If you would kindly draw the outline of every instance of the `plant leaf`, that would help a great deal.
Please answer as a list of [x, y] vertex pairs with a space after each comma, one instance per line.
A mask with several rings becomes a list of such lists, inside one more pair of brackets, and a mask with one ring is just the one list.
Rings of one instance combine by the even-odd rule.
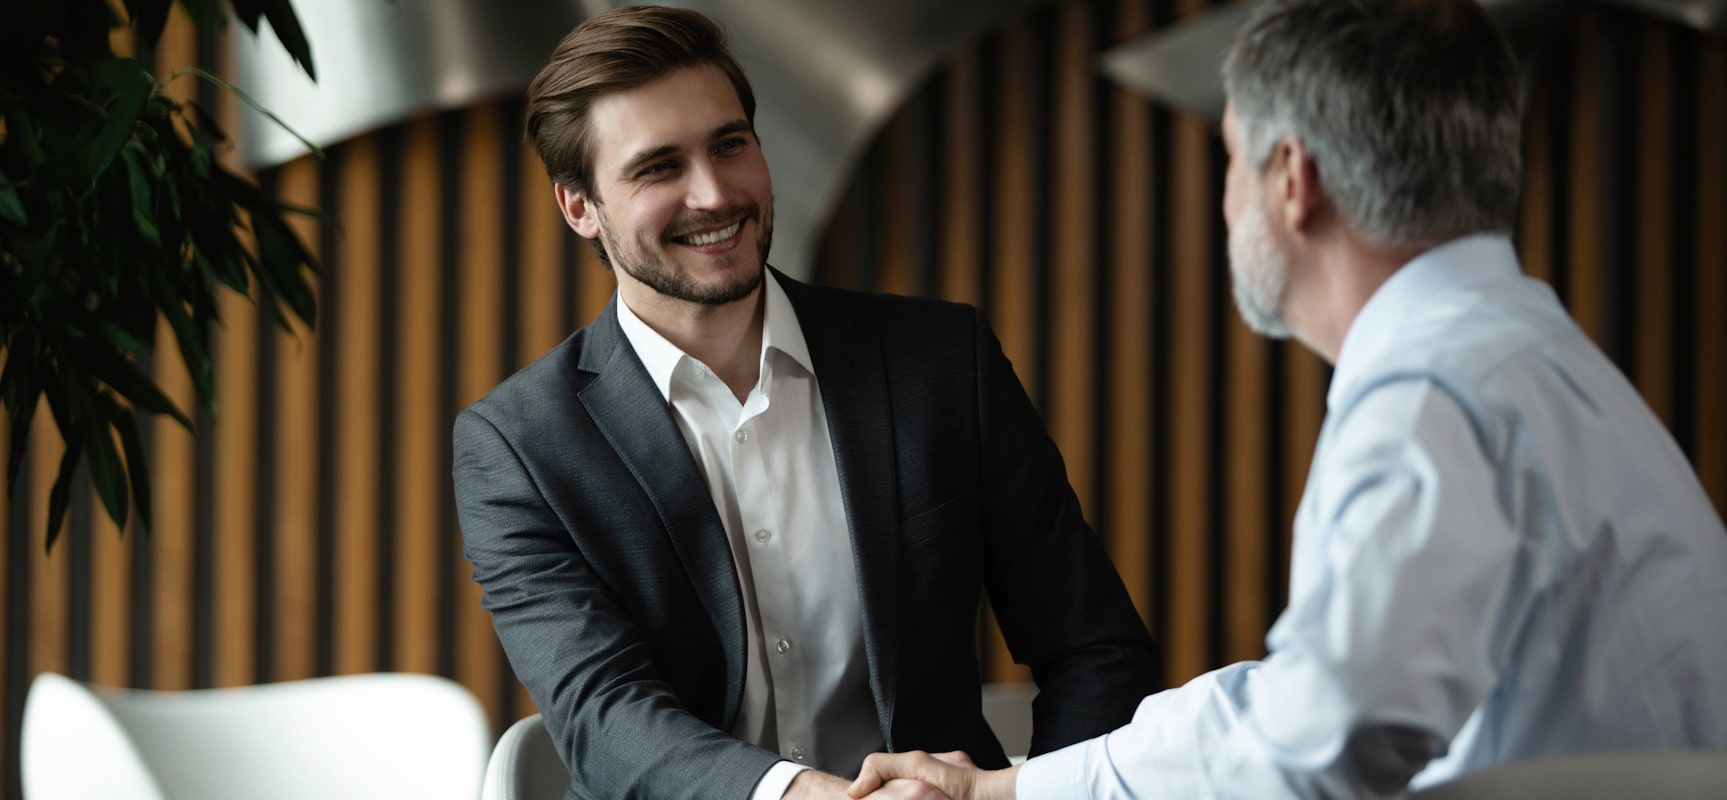
[[108, 111], [108, 115], [89, 152], [88, 173], [92, 181], [100, 177], [129, 138], [142, 110], [155, 88], [154, 80], [135, 59], [114, 59], [104, 64], [99, 73], [99, 79], [117, 98], [116, 104]]
[[321, 161], [325, 158], [323, 149], [300, 134], [279, 117], [238, 88], [205, 69], [198, 67], [189, 67], [173, 75], [192, 74], [223, 87], [302, 143]]
[[[40, 389], [33, 386], [25, 386], [15, 389], [10, 381], [6, 386], [6, 408], [10, 418], [9, 449], [7, 467], [7, 495], [10, 497], [22, 468], [22, 463], [27, 451], [28, 439], [35, 412], [38, 406], [41, 393]], [[19, 357], [16, 352], [10, 352], [6, 369], [6, 376], [13, 379], [15, 362]], [[24, 383], [26, 379], [16, 378], [16, 383]]]
[[234, 10], [237, 16], [247, 29], [256, 34], [258, 23], [262, 10], [258, 4], [259, 0], [230, 0], [230, 4]]
[[305, 249], [295, 233], [272, 209], [258, 209], [253, 212], [253, 226], [257, 236], [258, 250], [262, 265], [269, 275], [269, 284], [295, 314], [309, 325], [315, 326], [316, 306], [315, 296], [301, 269], [302, 264], [317, 264], [310, 253]]
[[160, 388], [149, 374], [143, 371], [135, 362], [123, 357], [114, 356], [109, 358], [93, 359], [88, 365], [94, 375], [135, 406], [153, 412], [170, 416], [189, 432], [193, 431], [192, 422]]
[[114, 417], [123, 414], [116, 407], [114, 413], [100, 413], [94, 408], [90, 409], [94, 425], [93, 434], [85, 439], [86, 451], [90, 461], [92, 482], [108, 514], [118, 527], [124, 528], [129, 510], [129, 491], [124, 467], [115, 444], [112, 428], [120, 421]]
[[21, 200], [15, 188], [10, 182], [0, 184], [0, 219], [22, 225], [28, 225], [27, 216]]
[[79, 432], [75, 429], [65, 435], [65, 447], [58, 470], [56, 479], [50, 491], [48, 514], [46, 524], [44, 551], [49, 553], [60, 532], [65, 515], [69, 505], [71, 484], [80, 458], [80, 441]]
[[179, 4], [199, 30], [211, 30], [222, 20], [221, 12], [215, 0], [179, 0]]
[[[152, 492], [149, 474], [149, 463], [138, 431], [136, 414], [125, 414], [116, 424], [125, 454], [126, 470], [130, 480], [136, 514], [135, 518], [139, 530], [146, 535], [150, 533], [153, 519]], [[122, 536], [125, 528], [121, 528]]]
[[125, 4], [134, 30], [140, 42], [153, 46], [160, 39], [166, 24], [171, 7], [171, 0], [126, 0]]
[[213, 364], [201, 328], [188, 314], [179, 301], [170, 300], [161, 305], [162, 313], [169, 321], [179, 347], [181, 355], [201, 402], [207, 405], [211, 403], [214, 395]]
[[263, 0], [265, 4], [265, 15], [272, 29], [283, 46], [311, 80], [317, 81], [308, 41], [289, 0]]
[[[100, 324], [99, 328], [105, 340], [126, 353], [135, 354], [143, 351], [143, 344], [122, 327], [111, 320], [103, 320]], [[131, 363], [128, 359], [126, 363]]]

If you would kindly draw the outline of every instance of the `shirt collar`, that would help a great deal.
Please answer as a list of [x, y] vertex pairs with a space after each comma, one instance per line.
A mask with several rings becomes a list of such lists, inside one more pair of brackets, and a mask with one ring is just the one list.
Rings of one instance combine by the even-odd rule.
[[1512, 278], [1520, 272], [1514, 248], [1509, 238], [1502, 235], [1471, 235], [1447, 242], [1422, 253], [1397, 270], [1375, 291], [1351, 324], [1340, 349], [1327, 399], [1328, 407], [1340, 401], [1356, 374], [1377, 362], [1385, 349], [1395, 346], [1395, 332], [1404, 321], [1432, 304], [1440, 294], [1456, 287], [1482, 280]]
[[[761, 356], [764, 375], [769, 350], [778, 351], [790, 357], [813, 376], [814, 372], [806, 341], [791, 303], [771, 270], [764, 270], [764, 290], [766, 295]], [[686, 359], [696, 361], [650, 327], [633, 312], [619, 292], [617, 296], [617, 317], [625, 336], [643, 364], [663, 398], [670, 400], [671, 383], [677, 367]]]

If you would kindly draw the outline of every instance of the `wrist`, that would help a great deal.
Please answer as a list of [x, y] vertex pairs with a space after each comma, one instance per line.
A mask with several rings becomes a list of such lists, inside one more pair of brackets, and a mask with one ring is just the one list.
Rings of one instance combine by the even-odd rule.
[[972, 797], [976, 800], [1016, 800], [1017, 796], [1016, 786], [1020, 765], [1014, 765], [1004, 770], [979, 771]]
[[808, 769], [796, 774], [783, 795], [783, 800], [831, 800], [844, 797], [850, 782], [832, 775], [812, 769]]

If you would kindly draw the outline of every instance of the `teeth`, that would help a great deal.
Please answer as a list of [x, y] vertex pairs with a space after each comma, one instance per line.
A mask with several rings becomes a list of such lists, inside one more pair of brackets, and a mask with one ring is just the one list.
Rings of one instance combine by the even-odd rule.
[[700, 246], [712, 244], [728, 239], [737, 233], [741, 225], [741, 221], [722, 229], [698, 235], [683, 237], [684, 241], [696, 246]]

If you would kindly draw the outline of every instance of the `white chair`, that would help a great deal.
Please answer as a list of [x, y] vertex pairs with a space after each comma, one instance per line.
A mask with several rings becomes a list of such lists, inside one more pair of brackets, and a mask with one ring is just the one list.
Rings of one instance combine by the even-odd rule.
[[372, 799], [472, 800], [481, 784], [490, 728], [475, 697], [459, 684], [436, 676], [393, 673], [340, 676], [234, 688], [170, 692], [92, 686], [51, 672], [36, 676], [26, 700], [21, 736], [21, 774], [25, 800], [231, 800]]
[[1694, 751], [1611, 752], [1580, 754], [1511, 763], [1474, 772], [1409, 795], [1409, 800], [1620, 800], [1628, 797], [1643, 800], [1720, 800], [1727, 797], [1727, 751]]
[[506, 730], [494, 748], [486, 768], [480, 800], [561, 800], [572, 779], [555, 749], [552, 739], [543, 724], [541, 715], [537, 713], [516, 721]]

